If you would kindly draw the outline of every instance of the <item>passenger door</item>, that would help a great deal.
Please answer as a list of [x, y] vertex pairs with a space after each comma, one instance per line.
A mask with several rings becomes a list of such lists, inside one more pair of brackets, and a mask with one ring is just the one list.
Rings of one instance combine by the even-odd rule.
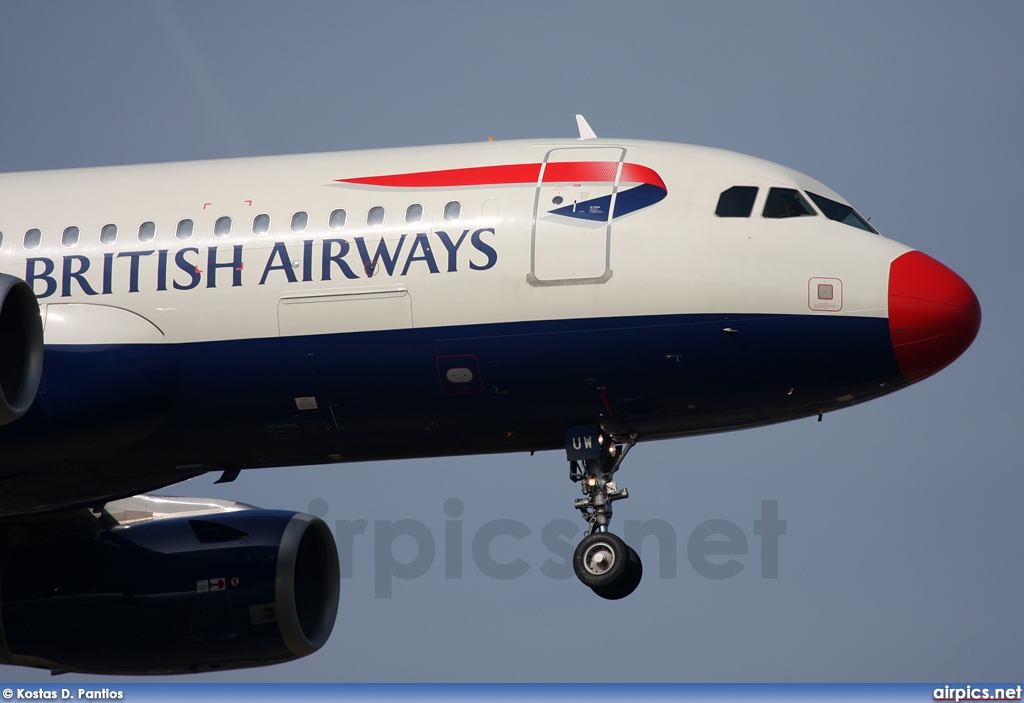
[[610, 262], [611, 220], [625, 149], [618, 147], [571, 147], [553, 149], [547, 153], [537, 184], [533, 222], [531, 250], [531, 271], [527, 278], [531, 285], [597, 284], [607, 281], [612, 275]]

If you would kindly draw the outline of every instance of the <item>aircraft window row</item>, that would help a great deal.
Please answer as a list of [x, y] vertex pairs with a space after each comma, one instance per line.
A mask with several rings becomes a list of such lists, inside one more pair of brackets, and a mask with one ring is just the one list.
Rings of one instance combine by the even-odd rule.
[[[762, 213], [763, 218], [780, 219], [807, 216], [814, 216], [818, 214], [801, 192], [795, 189], [774, 187], [769, 189]], [[751, 186], [733, 186], [720, 194], [715, 213], [718, 217], [729, 218], [749, 218], [752, 214], [759, 187]], [[813, 193], [808, 191], [807, 195], [828, 219], [874, 233], [879, 234], [869, 223], [850, 206]]]
[[[271, 217], [266, 212], [254, 216], [251, 227], [252, 235], [261, 236], [270, 233]], [[189, 241], [195, 233], [194, 219], [187, 218], [179, 221], [175, 229], [175, 238], [179, 241]], [[61, 244], [64, 248], [75, 248], [81, 240], [81, 229], [77, 226], [69, 226], [62, 231]], [[441, 219], [448, 225], [460, 221], [462, 206], [458, 200], [446, 203]], [[292, 214], [289, 230], [295, 234], [302, 234], [308, 229], [309, 215], [304, 210]], [[328, 230], [341, 231], [347, 225], [347, 210], [338, 208], [331, 212], [328, 221]], [[222, 239], [229, 237], [233, 227], [232, 217], [222, 216], [215, 221], [213, 233], [215, 238]], [[109, 222], [100, 229], [99, 243], [106, 246], [115, 245], [118, 235], [118, 225]], [[157, 227], [154, 221], [147, 221], [140, 224], [137, 233], [137, 242], [148, 243], [155, 240]], [[382, 227], [385, 221], [386, 209], [380, 205], [368, 209], [366, 223], [370, 227]], [[417, 225], [423, 222], [424, 209], [422, 204], [414, 203], [406, 208], [405, 223], [409, 225]], [[25, 232], [23, 246], [26, 251], [35, 251], [41, 244], [41, 229], [33, 228]], [[3, 245], [3, 234], [0, 230], [0, 249]]]

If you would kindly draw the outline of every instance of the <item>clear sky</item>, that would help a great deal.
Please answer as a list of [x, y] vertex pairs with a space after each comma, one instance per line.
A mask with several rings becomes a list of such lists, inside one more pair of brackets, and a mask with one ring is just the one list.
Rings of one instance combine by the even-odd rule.
[[[645, 579], [633, 597], [612, 604], [596, 598], [563, 568], [551, 570], [542, 534], [557, 519], [583, 526], [571, 504], [577, 493], [559, 452], [246, 472], [235, 483], [213, 487], [211, 475], [168, 490], [319, 513], [331, 524], [365, 518], [367, 532], [354, 540], [335, 633], [321, 652], [288, 665], [199, 677], [194, 680], [263, 681], [1010, 681], [1021, 676], [1024, 647], [1024, 522], [1022, 320], [1024, 248], [1021, 221], [1024, 106], [1024, 4], [1017, 2], [432, 2], [64, 2], [0, 0], [0, 171], [9, 171], [519, 138], [575, 136], [574, 113], [584, 113], [599, 136], [687, 142], [727, 148], [776, 161], [818, 178], [849, 199], [885, 235], [925, 251], [960, 273], [977, 292], [985, 315], [977, 342], [945, 372], [901, 392], [824, 418], [751, 431], [637, 446], [618, 477], [633, 497], [616, 505], [615, 530], [622, 534], [627, 520], [661, 519], [678, 543], [661, 565], [655, 538], [644, 541]], [[382, 579], [383, 555], [374, 548], [376, 521], [422, 522], [437, 550], [418, 579]], [[691, 563], [686, 544], [710, 519], [733, 522], [749, 545], [736, 576], [713, 580]], [[489, 577], [472, 556], [472, 540], [497, 519], [519, 521], [530, 534], [496, 539], [491, 553], [499, 562], [520, 559], [530, 568], [513, 580]], [[753, 530], [764, 501], [776, 501], [787, 533], [779, 538], [778, 578], [762, 578], [763, 544]], [[46, 672], [0, 668], [0, 680], [48, 680]], [[404, 536], [393, 545], [395, 559], [413, 561], [419, 544]], [[463, 532], [464, 553], [446, 549], [446, 519]], [[446, 558], [462, 562], [462, 579], [445, 579]], [[444, 512], [451, 498], [462, 504], [455, 521]]]

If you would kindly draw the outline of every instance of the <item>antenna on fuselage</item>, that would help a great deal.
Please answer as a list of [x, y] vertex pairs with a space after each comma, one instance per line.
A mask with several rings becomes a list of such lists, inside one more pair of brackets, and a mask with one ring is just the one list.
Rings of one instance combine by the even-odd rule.
[[576, 114], [576, 118], [579, 134], [579, 140], [597, 139], [597, 136], [582, 114]]

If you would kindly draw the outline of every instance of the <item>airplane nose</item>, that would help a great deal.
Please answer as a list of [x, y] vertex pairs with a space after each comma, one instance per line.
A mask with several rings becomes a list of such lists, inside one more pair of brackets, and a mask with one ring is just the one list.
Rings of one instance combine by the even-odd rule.
[[981, 321], [981, 308], [975, 293], [960, 276], [936, 260], [918, 251], [911, 251], [895, 259], [890, 266], [888, 300], [890, 337], [900, 371], [908, 381], [915, 382], [935, 373], [951, 363], [967, 349], [976, 337]]

